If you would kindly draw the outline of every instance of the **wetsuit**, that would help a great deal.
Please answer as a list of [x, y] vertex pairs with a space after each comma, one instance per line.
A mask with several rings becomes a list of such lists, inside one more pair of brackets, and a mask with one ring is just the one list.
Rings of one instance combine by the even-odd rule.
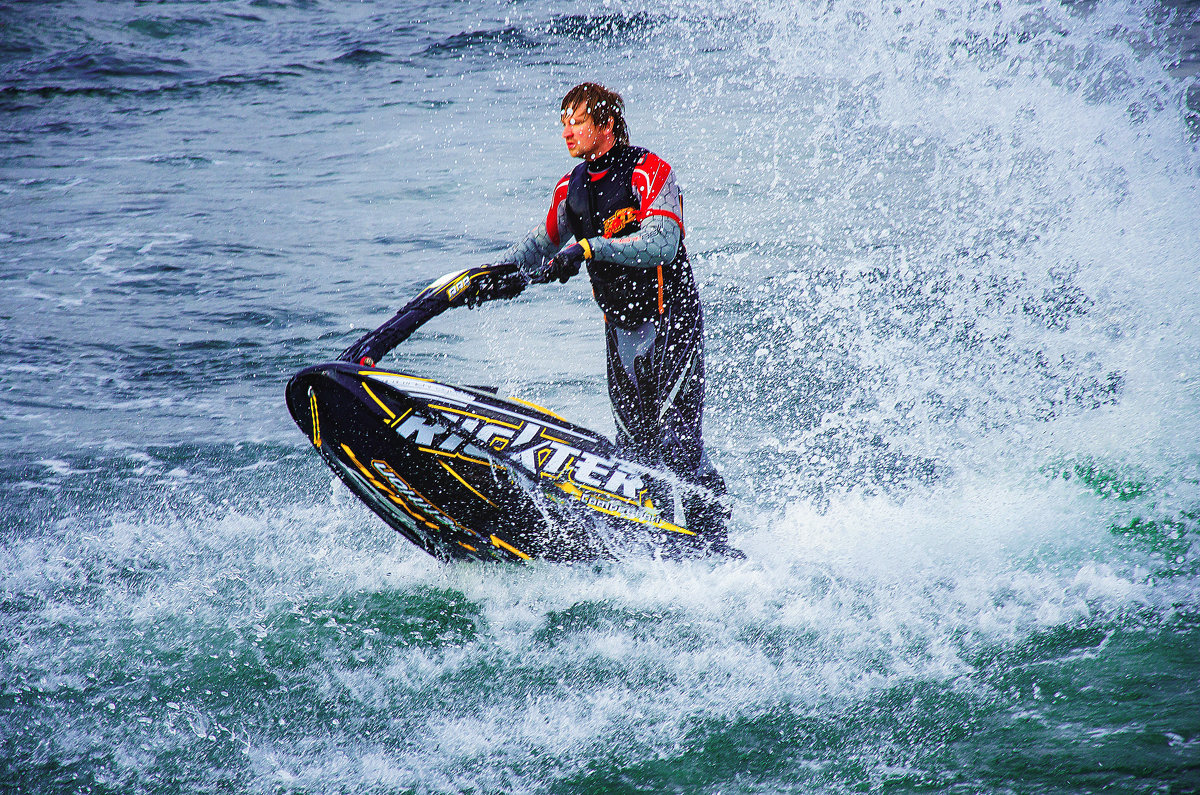
[[[725, 485], [704, 452], [702, 437], [704, 390], [704, 360], [702, 310], [683, 240], [682, 197], [669, 164], [646, 149], [618, 144], [596, 160], [582, 162], [557, 184], [546, 220], [507, 252], [503, 261], [518, 263], [532, 277], [571, 237], [588, 243], [593, 257], [586, 262], [595, 298], [605, 316], [608, 385], [617, 431], [617, 445], [622, 454], [648, 466], [665, 466], [686, 483], [697, 485], [714, 497], [725, 494]], [[705, 541], [724, 546], [726, 509], [695, 492], [681, 496], [687, 528], [704, 534]], [[656, 502], [674, 512], [669, 495], [657, 495]]]

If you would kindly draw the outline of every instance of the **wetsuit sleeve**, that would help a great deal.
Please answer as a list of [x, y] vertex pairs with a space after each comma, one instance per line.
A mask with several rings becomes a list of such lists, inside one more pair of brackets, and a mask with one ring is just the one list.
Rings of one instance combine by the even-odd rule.
[[550, 207], [545, 222], [535, 227], [505, 253], [500, 261], [517, 263], [527, 275], [533, 276], [539, 273], [545, 260], [558, 252], [570, 234], [566, 213], [566, 199], [569, 180], [569, 175], [559, 182], [555, 189]]
[[683, 236], [682, 197], [670, 166], [652, 153], [648, 153], [633, 173], [633, 186], [640, 199], [639, 218], [641, 222], [639, 231], [632, 235], [618, 238], [591, 237], [588, 242], [596, 259], [623, 265], [652, 268], [667, 264], [674, 260]]

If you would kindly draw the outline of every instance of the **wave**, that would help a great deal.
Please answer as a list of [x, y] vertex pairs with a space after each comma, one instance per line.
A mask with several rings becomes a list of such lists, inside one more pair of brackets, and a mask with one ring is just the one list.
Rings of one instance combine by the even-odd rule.
[[115, 98], [121, 97], [186, 96], [198, 95], [210, 90], [235, 91], [282, 88], [289, 80], [302, 77], [314, 67], [290, 65], [281, 69], [269, 69], [252, 73], [235, 73], [169, 82], [148, 86], [106, 85], [102, 84], [76, 85], [41, 83], [35, 80], [27, 80], [21, 85], [10, 84], [0, 88], [0, 96], [8, 106], [6, 110], [13, 111], [31, 107], [22, 103], [33, 97], [45, 99], [56, 97], [92, 97]]
[[623, 43], [642, 38], [668, 21], [670, 17], [664, 14], [654, 15], [641, 11], [632, 13], [586, 14], [557, 14], [546, 20], [534, 20], [522, 26], [510, 26], [459, 33], [427, 46], [420, 54], [446, 56], [471, 53], [483, 56], [492, 56], [509, 51], [532, 50], [563, 39]]
[[502, 28], [458, 33], [440, 41], [432, 43], [423, 49], [420, 54], [448, 57], [454, 57], [467, 53], [477, 52], [487, 55], [496, 55], [511, 49], [526, 50], [536, 48], [539, 44], [539, 40], [524, 29], [512, 26]]
[[389, 53], [382, 51], [359, 47], [348, 51], [330, 61], [330, 63], [348, 64], [355, 66], [364, 66], [384, 60], [390, 57]]
[[211, 27], [214, 23], [208, 19], [197, 17], [180, 17], [157, 16], [139, 18], [128, 21], [126, 25], [129, 29], [153, 39], [167, 39], [192, 35]]
[[[1163, 743], [1162, 725], [1177, 726], [1195, 696], [1177, 661], [1195, 658], [1197, 592], [1149, 585], [1133, 569], [1110, 565], [1112, 545], [1093, 535], [1073, 556], [1007, 560], [995, 524], [984, 520], [969, 539], [903, 521], [931, 515], [869, 500], [832, 520], [796, 515], [762, 544], [760, 562], [720, 566], [640, 561], [581, 567], [442, 566], [397, 538], [353, 501], [330, 501], [320, 465], [308, 452], [257, 446], [177, 446], [95, 459], [48, 460], [35, 465], [80, 510], [59, 509], [56, 530], [0, 550], [0, 571], [9, 587], [0, 602], [0, 625], [22, 644], [3, 647], [10, 715], [34, 728], [13, 742], [13, 765], [0, 769], [0, 780], [40, 792], [47, 782], [105, 773], [106, 781], [130, 784], [169, 768], [182, 788], [200, 789], [219, 779], [247, 791], [302, 784], [513, 791], [689, 790], [720, 782], [836, 792], [870, 781], [1002, 791], [1016, 781], [1055, 787], [1046, 759], [1067, 765], [1085, 747], [1106, 755], [1106, 739], [1060, 737], [1066, 718], [1130, 726], [1128, 741]], [[98, 471], [117, 465], [148, 503], [105, 507], [105, 495], [85, 496]], [[1187, 754], [1163, 752], [1131, 775], [1139, 782], [1186, 781]], [[1025, 540], [1048, 543], [1062, 527], [1038, 504], [1026, 506]], [[253, 499], [228, 499], [257, 480], [281, 485]]]

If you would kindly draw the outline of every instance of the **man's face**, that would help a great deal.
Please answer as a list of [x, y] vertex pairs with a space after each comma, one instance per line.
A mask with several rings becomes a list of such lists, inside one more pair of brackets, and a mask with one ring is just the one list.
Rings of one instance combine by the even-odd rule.
[[562, 135], [571, 156], [591, 160], [603, 154], [612, 146], [614, 120], [610, 119], [604, 127], [597, 126], [583, 105], [563, 110], [562, 117], [563, 130]]

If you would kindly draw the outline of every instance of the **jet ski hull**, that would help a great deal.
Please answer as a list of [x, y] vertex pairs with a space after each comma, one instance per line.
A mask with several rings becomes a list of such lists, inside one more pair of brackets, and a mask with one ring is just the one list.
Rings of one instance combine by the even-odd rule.
[[360, 499], [397, 531], [430, 554], [444, 560], [589, 560], [636, 548], [682, 555], [703, 545], [703, 538], [674, 522], [674, 487], [667, 476], [620, 457], [611, 441], [531, 404], [499, 397], [482, 388], [456, 386], [384, 369], [340, 361], [304, 369], [290, 380], [286, 392], [290, 413], [327, 463]]

